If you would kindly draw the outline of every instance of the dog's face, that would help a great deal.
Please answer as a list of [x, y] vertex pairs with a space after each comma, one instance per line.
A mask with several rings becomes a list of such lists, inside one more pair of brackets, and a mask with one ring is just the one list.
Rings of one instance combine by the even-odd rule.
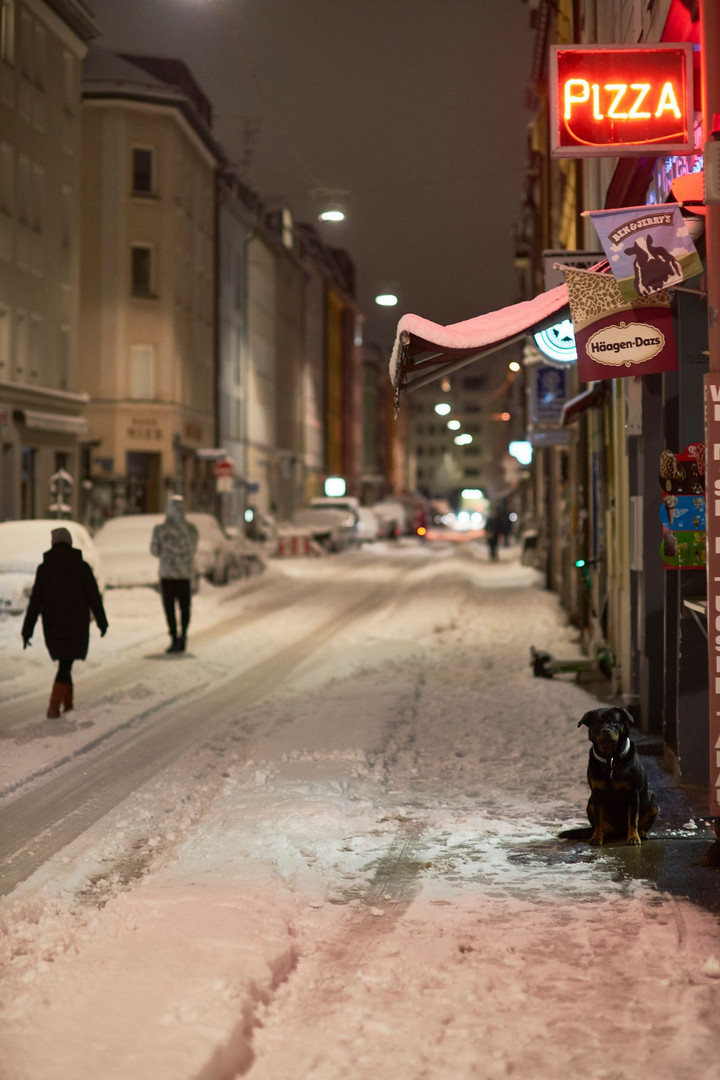
[[617, 751], [619, 745], [623, 743], [628, 734], [628, 726], [635, 724], [634, 719], [626, 710], [615, 707], [606, 707], [587, 711], [578, 723], [578, 727], [587, 725], [589, 733], [589, 738], [600, 754], [606, 757], [613, 757]]

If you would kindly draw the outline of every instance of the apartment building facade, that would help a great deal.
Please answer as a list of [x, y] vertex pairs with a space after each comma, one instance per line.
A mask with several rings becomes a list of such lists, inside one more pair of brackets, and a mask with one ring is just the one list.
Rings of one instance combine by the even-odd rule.
[[[62, 505], [64, 513], [78, 514], [83, 499], [78, 483], [90, 428], [85, 415], [87, 400], [79, 357], [79, 207], [81, 172], [81, 67], [88, 43], [98, 33], [89, 6], [80, 0], [2, 0], [0, 7], [0, 519], [51, 516], [50, 506]], [[61, 470], [74, 482], [58, 482]]]

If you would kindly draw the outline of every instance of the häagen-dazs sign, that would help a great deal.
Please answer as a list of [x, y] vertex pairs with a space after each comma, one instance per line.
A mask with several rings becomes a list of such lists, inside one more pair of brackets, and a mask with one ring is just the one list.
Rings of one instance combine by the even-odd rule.
[[628, 323], [622, 322], [608, 326], [592, 334], [587, 340], [585, 348], [590, 358], [600, 363], [615, 367], [630, 366], [645, 363], [661, 352], [665, 345], [665, 336], [657, 327], [644, 323]]
[[668, 291], [656, 292], [650, 297], [629, 303], [623, 299], [613, 275], [564, 267], [578, 358], [578, 375], [582, 382], [636, 375], [642, 375], [678, 369]]

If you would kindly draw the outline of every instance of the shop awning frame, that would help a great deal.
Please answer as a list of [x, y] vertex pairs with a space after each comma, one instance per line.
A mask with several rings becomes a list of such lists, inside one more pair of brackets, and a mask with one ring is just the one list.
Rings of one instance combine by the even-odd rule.
[[460, 323], [443, 326], [410, 313], [400, 319], [390, 363], [390, 379], [396, 390], [409, 392], [524, 339], [528, 333], [553, 324], [569, 313], [567, 285], [563, 284], [532, 299]]
[[595, 381], [588, 388], [573, 398], [566, 401], [562, 409], [560, 421], [560, 427], [566, 427], [580, 419], [588, 409], [601, 406], [608, 393], [607, 383], [603, 381]]
[[89, 434], [89, 422], [87, 418], [68, 414], [53, 413], [21, 408], [13, 411], [13, 419], [25, 424], [28, 429], [69, 435], [77, 437], [83, 437]]

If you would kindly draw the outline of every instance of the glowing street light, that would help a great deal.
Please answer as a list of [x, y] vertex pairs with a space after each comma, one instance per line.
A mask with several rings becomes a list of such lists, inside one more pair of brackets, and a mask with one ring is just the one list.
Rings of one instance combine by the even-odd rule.
[[442, 402], [434, 405], [434, 411], [439, 415], [443, 416], [448, 415], [451, 411], [451, 405], [448, 403]]
[[454, 438], [454, 443], [459, 446], [467, 445], [473, 442], [473, 436], [468, 433], [462, 433]]
[[375, 296], [375, 303], [379, 305], [379, 306], [390, 307], [396, 306], [398, 302], [398, 297], [393, 293], [381, 293]]
[[519, 372], [521, 369], [521, 365], [517, 361], [513, 361], [509, 363], [509, 370], [515, 372]]
[[345, 212], [338, 206], [333, 207], [329, 207], [321, 212], [318, 216], [319, 220], [327, 222], [339, 222], [345, 220]]
[[460, 429], [462, 425], [460, 421], [454, 419], [447, 422], [447, 427], [449, 430], [456, 431]]

